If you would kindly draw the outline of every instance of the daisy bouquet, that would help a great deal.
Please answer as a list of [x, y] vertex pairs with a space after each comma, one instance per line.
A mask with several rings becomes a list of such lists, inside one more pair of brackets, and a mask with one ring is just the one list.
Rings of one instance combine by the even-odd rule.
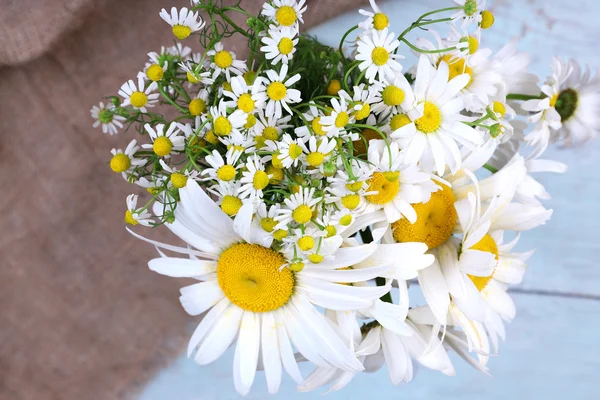
[[[360, 11], [365, 20], [348, 30], [334, 49], [299, 33], [306, 7], [303, 0], [269, 0], [255, 16], [238, 5], [226, 6], [215, 0], [193, 0], [190, 8], [162, 10], [159, 17], [172, 28], [177, 44], [149, 54], [143, 70], [90, 112], [104, 133], [115, 134], [122, 128], [140, 134], [123, 149], [113, 149], [109, 167], [128, 182], [147, 190], [142, 203], [136, 194], [128, 196], [124, 221], [131, 226], [165, 226], [181, 240], [177, 245], [148, 240], [137, 229], [131, 234], [155, 246], [159, 256], [148, 263], [150, 270], [169, 276], [197, 281], [181, 289], [180, 301], [185, 311], [201, 320], [189, 342], [188, 355], [201, 365], [210, 364], [233, 345], [233, 382], [240, 395], [250, 392], [257, 370], [263, 370], [270, 394], [278, 391], [284, 370], [303, 392], [326, 386], [335, 391], [347, 385], [357, 373], [386, 367], [392, 384], [411, 381], [414, 362], [451, 376], [456, 372], [447, 354], [453, 350], [475, 368], [487, 374], [486, 364], [505, 335], [504, 322], [515, 317], [515, 307], [506, 289], [521, 281], [532, 252], [514, 253], [520, 233], [544, 224], [553, 213], [541, 203], [550, 196], [534, 177], [538, 172], [565, 172], [564, 164], [541, 158], [549, 143], [571, 144], [597, 136], [600, 105], [600, 81], [573, 61], [552, 60], [552, 74], [540, 88], [537, 77], [527, 71], [529, 59], [512, 41], [496, 53], [481, 46], [482, 38], [495, 21], [484, 0], [457, 0], [421, 16], [399, 34], [391, 32], [391, 19], [371, 0], [371, 9]], [[223, 41], [233, 36], [248, 42], [247, 59], [241, 60]], [[403, 55], [413, 51], [419, 58], [415, 66], [403, 66]], [[312, 363], [315, 371], [304, 377], [297, 363]], [[201, 54], [185, 46], [193, 37], [204, 50]], [[416, 31], [424, 36], [408, 40]]]

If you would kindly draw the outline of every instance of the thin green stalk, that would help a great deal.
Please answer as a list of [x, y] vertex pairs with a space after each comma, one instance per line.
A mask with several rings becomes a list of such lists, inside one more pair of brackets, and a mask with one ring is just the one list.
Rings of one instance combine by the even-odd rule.
[[355, 30], [358, 29], [358, 25], [356, 25], [351, 28], [342, 36], [339, 46], [339, 52], [343, 60], [345, 57], [343, 51], [343, 44], [348, 35]]
[[498, 171], [498, 169], [486, 163], [486, 164], [483, 165], [484, 168], [493, 173], [497, 173]]
[[546, 97], [546, 95], [545, 94], [541, 94], [537, 96], [533, 95], [521, 94], [512, 94], [512, 93], [507, 95], [507, 100], [523, 100], [542, 99]]

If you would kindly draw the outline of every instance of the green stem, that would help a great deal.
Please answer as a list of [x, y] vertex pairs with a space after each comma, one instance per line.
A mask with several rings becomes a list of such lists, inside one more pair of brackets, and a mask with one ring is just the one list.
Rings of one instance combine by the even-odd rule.
[[512, 94], [512, 93], [507, 95], [507, 100], [525, 100], [538, 99], [542, 99], [546, 97], [543, 93], [537, 96], [533, 95], [521, 94]]
[[358, 25], [356, 25], [351, 28], [342, 36], [339, 46], [339, 52], [343, 60], [345, 57], [343, 51], [343, 44], [348, 35], [355, 30], [358, 29]]
[[162, 86], [159, 85], [159, 90], [161, 94], [166, 101], [170, 104], [177, 108], [177, 109], [183, 113], [188, 114], [189, 111], [180, 106], [170, 98], [164, 90]]
[[486, 164], [483, 165], [484, 168], [493, 173], [497, 173], [498, 171], [498, 169], [486, 163]]
[[419, 48], [410, 43], [409, 41], [403, 38], [401, 41], [408, 45], [411, 49], [420, 53], [427, 54], [445, 53], [456, 49], [456, 47], [455, 46], [447, 48], [441, 49], [431, 50], [427, 50]]

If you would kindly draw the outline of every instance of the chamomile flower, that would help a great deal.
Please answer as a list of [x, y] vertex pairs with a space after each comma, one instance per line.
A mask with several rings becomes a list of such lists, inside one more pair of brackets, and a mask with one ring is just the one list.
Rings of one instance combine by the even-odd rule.
[[287, 116], [279, 119], [264, 114], [263, 110], [259, 110], [258, 114], [258, 118], [254, 127], [250, 130], [250, 134], [254, 137], [255, 144], [257, 149], [262, 149], [267, 141], [277, 142], [283, 131], [294, 126], [287, 124], [291, 121], [291, 116]]
[[192, 116], [197, 117], [206, 114], [208, 110], [208, 106], [209, 94], [207, 90], [203, 88], [199, 90], [197, 94], [193, 97], [188, 105], [188, 111]]
[[227, 113], [227, 106], [225, 101], [221, 100], [218, 107], [214, 106], [210, 107], [209, 111], [212, 122], [213, 133], [219, 137], [224, 137], [232, 135], [241, 135], [240, 130], [246, 123], [248, 114], [239, 109], [230, 114]]
[[501, 76], [502, 80], [500, 87], [499, 95], [505, 98], [508, 93], [517, 93], [531, 95], [537, 95], [541, 92], [538, 86], [538, 78], [535, 74], [528, 72], [528, 68], [530, 61], [530, 55], [524, 52], [517, 52], [518, 40], [514, 39], [507, 44], [493, 56], [492, 61], [495, 69]]
[[246, 161], [244, 171], [241, 180], [242, 185], [239, 192], [239, 197], [243, 199], [248, 198], [252, 201], [256, 198], [263, 198], [263, 190], [268, 186], [271, 177], [265, 172], [265, 168], [258, 155], [254, 155]]
[[153, 93], [158, 87], [156, 82], [151, 82], [146, 88], [143, 76], [138, 76], [138, 82], [137, 87], [132, 79], [122, 85], [118, 92], [119, 95], [123, 97], [122, 106], [131, 106], [139, 110], [143, 113], [147, 113], [147, 107], [153, 107], [158, 101], [159, 93]]
[[168, 165], [165, 161], [161, 159], [160, 164], [164, 171], [168, 172], [169, 182], [174, 188], [180, 189], [186, 186], [188, 179], [192, 179], [197, 180], [200, 172], [196, 170], [191, 170], [181, 171], [174, 167]]
[[356, 60], [363, 61], [358, 65], [361, 71], [366, 71], [365, 76], [371, 83], [378, 78], [381, 80], [386, 77], [392, 78], [402, 72], [402, 66], [397, 60], [405, 57], [393, 53], [400, 43], [395, 37], [394, 33], [388, 33], [388, 29], [384, 28], [381, 32], [374, 30], [363, 35], [358, 39], [357, 46], [357, 53], [355, 57]]
[[230, 217], [232, 217], [236, 215], [243, 205], [243, 201], [238, 194], [241, 187], [241, 182], [237, 181], [231, 181], [227, 182], [221, 181], [218, 184], [208, 189], [208, 191], [217, 196], [216, 204], [220, 206], [221, 210]]
[[308, 145], [301, 141], [300, 145], [306, 156], [305, 161], [311, 167], [317, 169], [322, 166], [325, 161], [328, 160], [331, 154], [337, 145], [337, 141], [333, 139], [323, 138], [317, 139], [317, 137], [313, 136], [309, 138]]
[[[416, 105], [413, 90], [410, 84], [403, 74], [399, 74], [392, 78], [386, 78], [380, 82], [376, 82], [372, 85], [374, 92], [371, 108], [372, 112], [385, 118], [391, 114], [405, 114], [411, 111], [415, 113], [414, 109]], [[416, 113], [414, 116], [419, 117]]]
[[348, 125], [354, 123], [355, 119], [350, 109], [349, 111], [347, 100], [343, 97], [331, 99], [332, 110], [330, 115], [324, 116], [320, 118], [320, 123], [328, 136], [333, 138], [349, 136], [352, 140], [358, 139], [358, 135], [348, 135], [346, 128]]
[[470, 78], [469, 74], [461, 74], [448, 81], [449, 71], [448, 65], [443, 60], [436, 70], [425, 56], [421, 56], [418, 63], [414, 94], [418, 107], [423, 112], [420, 117], [414, 119], [414, 113], [408, 113], [412, 121], [402, 126], [391, 135], [405, 150], [405, 163], [410, 164], [418, 162], [421, 168], [426, 172], [436, 171], [441, 177], [448, 166], [453, 173], [460, 169], [461, 159], [460, 152], [457, 142], [469, 148], [473, 148], [483, 143], [481, 135], [474, 129], [462, 122], [468, 119], [460, 113], [464, 108], [464, 103], [459, 93], [467, 85]]
[[[193, 278], [200, 281], [181, 290], [181, 304], [190, 315], [206, 314], [191, 338], [188, 347], [188, 356], [193, 354], [196, 362], [204, 366], [218, 359], [236, 340], [233, 373], [236, 390], [243, 395], [249, 392], [255, 377], [258, 361], [261, 355], [269, 392], [278, 392], [283, 368], [299, 383], [302, 378], [295, 360], [292, 342], [296, 345], [296, 350], [310, 361], [322, 366], [332, 365], [341, 369], [359, 371], [364, 368], [317, 307], [321, 307], [341, 311], [368, 307], [390, 287], [356, 287], [334, 283], [373, 279], [382, 268], [378, 266], [358, 272], [336, 270], [369, 257], [378, 248], [372, 244], [337, 250], [334, 261], [325, 261], [317, 267], [308, 264], [297, 272], [284, 266], [289, 262], [282, 253], [271, 248], [272, 237], [263, 230], [252, 229], [253, 206], [249, 204], [241, 208], [234, 221], [218, 207], [194, 181], [189, 181], [188, 186], [180, 190], [181, 204], [175, 209], [175, 221], [165, 224], [191, 247], [178, 247], [144, 239], [160, 248], [167, 248], [186, 257], [159, 257], [149, 262], [149, 269], [168, 276]], [[200, 214], [195, 211], [199, 209], [207, 211]]]
[[306, 121], [310, 126], [310, 130], [308, 125], [303, 125], [294, 129], [296, 135], [304, 140], [312, 135], [323, 136], [327, 136], [329, 132], [325, 131], [321, 121], [321, 118], [325, 115], [314, 105], [314, 101], [309, 104], [309, 111], [303, 114], [302, 122]]
[[112, 135], [118, 133], [118, 129], [123, 128], [123, 124], [122, 121], [125, 121], [125, 118], [115, 113], [115, 107], [111, 104], [107, 104], [106, 107], [102, 101], [98, 105], [94, 105], [90, 111], [92, 118], [95, 120], [92, 126], [95, 128], [101, 125], [102, 133]]
[[[280, 204], [278, 203], [272, 205], [267, 208], [266, 204], [262, 203], [257, 207], [257, 211], [253, 220], [253, 224], [258, 224], [264, 231], [274, 235], [278, 232], [274, 229], [278, 222], [274, 219], [279, 214]], [[287, 231], [284, 231], [286, 235], [287, 235]]]
[[236, 108], [247, 114], [253, 114], [258, 109], [262, 109], [264, 105], [264, 96], [259, 92], [260, 86], [256, 84], [249, 87], [243, 77], [239, 76], [232, 78], [230, 82], [231, 86], [231, 91], [226, 90], [222, 91], [224, 96], [230, 99], [229, 101], [225, 102], [225, 105], [230, 108]]
[[175, 57], [177, 61], [185, 61], [189, 60], [192, 54], [192, 50], [189, 46], [184, 46], [179, 42], [174, 45], [169, 47], [160, 52], [163, 54], [169, 54]]
[[486, 0], [454, 0], [455, 3], [463, 8], [451, 16], [452, 20], [462, 22], [461, 24], [463, 28], [472, 23], [481, 23], [482, 19], [482, 15], [481, 14], [484, 10]]
[[236, 59], [236, 54], [233, 52], [225, 50], [222, 43], [220, 42], [215, 44], [214, 48], [206, 53], [208, 56], [212, 57], [212, 61], [210, 67], [214, 70], [211, 78], [215, 79], [224, 72], [228, 82], [231, 78], [231, 74], [238, 75], [243, 75], [247, 68], [245, 62]]
[[261, 14], [266, 16], [270, 20], [283, 27], [297, 27], [300, 21], [303, 23], [302, 14], [306, 11], [305, 0], [274, 0], [271, 2], [265, 2], [262, 9]]
[[138, 195], [132, 194], [126, 198], [127, 209], [125, 213], [124, 220], [127, 224], [134, 226], [139, 224], [147, 227], [151, 226], [154, 222], [150, 213], [144, 209], [137, 209], [137, 205]]
[[301, 94], [299, 90], [290, 87], [302, 78], [299, 73], [287, 79], [288, 68], [288, 64], [282, 64], [279, 74], [273, 70], [266, 70], [267, 77], [260, 76], [256, 78], [255, 84], [258, 84], [267, 101], [266, 114], [278, 118], [282, 118], [282, 106], [289, 114], [293, 114], [288, 104], [301, 102]]
[[416, 221], [417, 215], [412, 204], [428, 201], [432, 192], [438, 190], [429, 173], [422, 172], [415, 164], [405, 164], [397, 144], [393, 143], [388, 145], [382, 140], [375, 140], [370, 142], [368, 156], [368, 162], [376, 168], [368, 182], [367, 194], [365, 198], [367, 202], [367, 208], [364, 212], [371, 212], [383, 209], [388, 221], [392, 223], [403, 217], [407, 218], [410, 222]]
[[172, 7], [170, 15], [164, 7], [159, 14], [162, 19], [170, 25], [172, 26], [172, 30], [175, 37], [180, 40], [186, 39], [188, 37], [193, 33], [198, 31], [204, 28], [205, 24], [197, 11], [195, 12], [184, 7], [178, 11], [176, 7]]
[[217, 180], [221, 182], [228, 182], [234, 180], [237, 175], [239, 167], [238, 163], [239, 157], [243, 153], [234, 148], [232, 148], [227, 151], [225, 158], [216, 150], [213, 150], [211, 155], [206, 156], [205, 160], [211, 168], [207, 168], [202, 171], [202, 175], [207, 175], [211, 179]]
[[181, 135], [181, 131], [178, 124], [174, 123], [171, 123], [165, 133], [165, 124], [157, 124], [154, 128], [149, 124], [145, 124], [144, 128], [149, 135], [153, 142], [152, 144], [143, 144], [142, 147], [148, 149], [152, 149], [156, 155], [166, 158], [169, 158], [172, 153], [183, 151], [185, 147], [185, 138]]
[[200, 72], [201, 70], [200, 66], [190, 61], [180, 62], [179, 66], [182, 71], [186, 73], [187, 79], [189, 84], [192, 85], [200, 83], [207, 84], [211, 84], [215, 82], [211, 75], [210, 71], [206, 71]]
[[121, 173], [124, 179], [127, 181], [137, 167], [146, 163], [146, 160], [135, 158], [135, 153], [139, 150], [139, 146], [137, 146], [137, 142], [134, 138], [128, 145], [124, 151], [120, 149], [112, 149], [111, 152], [113, 156], [110, 161], [110, 167], [113, 172], [117, 173]]
[[270, 28], [268, 32], [268, 36], [263, 37], [261, 42], [265, 45], [259, 49], [264, 53], [267, 60], [271, 60], [272, 65], [275, 65], [281, 62], [287, 64], [292, 59], [295, 52], [298, 41], [298, 33], [296, 29], [284, 26], [276, 29]]
[[347, 102], [352, 110], [350, 115], [357, 121], [365, 120], [371, 113], [371, 105], [376, 102], [377, 97], [375, 89], [367, 88], [365, 84], [361, 84], [353, 87], [352, 96], [344, 90], [339, 90], [338, 95]]
[[312, 220], [314, 207], [323, 199], [319, 197], [315, 197], [315, 188], [301, 188], [298, 192], [291, 195], [290, 198], [284, 200], [286, 207], [279, 210], [279, 214], [275, 218], [278, 223], [276, 229], [285, 229], [291, 223], [302, 225], [306, 224]]
[[278, 157], [281, 163], [284, 168], [288, 168], [292, 166], [298, 166], [299, 163], [305, 159], [302, 146], [300, 144], [302, 140], [300, 139], [294, 139], [288, 134], [284, 134], [281, 139], [277, 144], [279, 153]]
[[367, 17], [367, 19], [359, 24], [358, 27], [364, 30], [369, 30], [373, 29], [379, 31], [388, 28], [389, 24], [389, 19], [387, 15], [381, 11], [377, 5], [374, 0], [369, 0], [370, 6], [371, 4], [372, 11], [360, 9], [359, 13]]
[[144, 74], [147, 79], [151, 81], [156, 82], [161, 81], [164, 75], [168, 68], [168, 61], [163, 58], [163, 59], [155, 52], [149, 52], [148, 55], [150, 61], [147, 63], [144, 69]]

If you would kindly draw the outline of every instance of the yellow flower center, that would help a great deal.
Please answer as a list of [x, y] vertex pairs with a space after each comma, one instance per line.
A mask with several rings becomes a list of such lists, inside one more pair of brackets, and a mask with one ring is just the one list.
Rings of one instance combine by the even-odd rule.
[[[477, 250], [487, 252], [494, 254], [496, 261], [499, 257], [499, 253], [497, 245], [494, 239], [487, 233], [478, 243], [471, 247], [472, 250]], [[486, 277], [482, 277], [470, 275], [467, 275], [475, 285], [479, 291], [482, 291], [487, 285], [494, 275], [494, 270], [491, 275]]]
[[224, 136], [229, 135], [232, 131], [232, 125], [230, 121], [225, 117], [224, 116], [220, 116], [215, 119], [213, 126], [214, 132], [214, 133], [219, 136]]
[[161, 137], [156, 138], [153, 144], [153, 150], [157, 155], [162, 157], [170, 154], [172, 149], [173, 145], [172, 141], [167, 137], [163, 136], [159, 136]]
[[255, 136], [254, 139], [255, 144], [257, 149], [260, 149], [264, 147], [265, 146], [266, 138], [263, 136]]
[[308, 205], [302, 204], [294, 209], [292, 213], [292, 217], [296, 223], [301, 224], [305, 224], [309, 222], [311, 220], [312, 216], [312, 211]]
[[263, 136], [264, 136], [266, 140], [270, 140], [275, 141], [279, 138], [279, 134], [276, 128], [272, 127], [267, 127], [263, 130], [262, 135]]
[[290, 6], [281, 6], [276, 12], [275, 16], [278, 23], [283, 26], [292, 26], [296, 22], [297, 16], [295, 10]]
[[468, 38], [469, 52], [470, 54], [474, 54], [478, 49], [479, 48], [479, 44], [478, 40], [474, 37], [473, 36], [469, 36]]
[[267, 94], [270, 99], [275, 101], [279, 101], [285, 98], [286, 94], [287, 94], [287, 90], [284, 84], [280, 82], [273, 82], [268, 85], [267, 90]]
[[288, 232], [286, 230], [280, 229], [273, 233], [274, 239], [280, 241], [284, 239], [284, 238], [288, 236]]
[[296, 262], [298, 263], [293, 263], [289, 265], [289, 269], [294, 272], [298, 272], [302, 271], [305, 265], [303, 262]]
[[233, 59], [231, 53], [225, 50], [221, 50], [214, 55], [214, 62], [217, 67], [224, 69], [228, 68], [232, 65], [233, 61]]
[[130, 101], [131, 105], [137, 108], [139, 108], [144, 107], [147, 103], [148, 99], [145, 93], [137, 91], [135, 93], [134, 91], [130, 97]]
[[388, 62], [389, 56], [389, 52], [383, 47], [375, 47], [373, 50], [371, 55], [373, 63], [378, 66], [380, 66], [384, 65]]
[[309, 236], [304, 236], [299, 239], [297, 243], [300, 249], [304, 251], [308, 251], [312, 249], [314, 247], [315, 243], [313, 237]]
[[424, 133], [431, 133], [436, 131], [440, 127], [442, 119], [441, 113], [438, 107], [434, 104], [430, 102], [425, 102], [424, 107], [424, 111], [423, 116], [415, 121], [416, 128], [420, 131]]
[[256, 77], [256, 72], [254, 71], [247, 71], [247, 72], [243, 74], [244, 79], [247, 84], [252, 86], [255, 81]]
[[495, 22], [495, 18], [492, 12], [485, 10], [481, 12], [482, 20], [480, 24], [481, 28], [483, 29], [487, 29], [491, 27], [494, 23]]
[[325, 227], [325, 232], [326, 230], [327, 234], [325, 237], [327, 238], [335, 236], [337, 234], [337, 230], [336, 230], [335, 226], [331, 225], [329, 225]]
[[360, 196], [356, 194], [349, 194], [347, 195], [346, 195], [341, 198], [341, 202], [344, 207], [350, 210], [352, 210], [359, 206], [360, 200]]
[[366, 118], [370, 115], [370, 105], [367, 103], [363, 103], [361, 109], [357, 111], [355, 111], [354, 117], [355, 115], [356, 120], [360, 121]]
[[225, 195], [222, 201], [221, 208], [227, 215], [232, 216], [236, 214], [242, 206], [242, 204], [241, 200], [237, 197], [230, 195]]
[[343, 111], [338, 114], [335, 120], [335, 125], [337, 128], [341, 128], [345, 127], [348, 123], [349, 122], [349, 118], [348, 113]]
[[147, 68], [146, 75], [150, 81], [159, 81], [163, 78], [164, 73], [163, 69], [158, 64], [154, 64]]
[[376, 13], [373, 17], [373, 25], [376, 30], [382, 30], [388, 26], [389, 24], [389, 20], [386, 14], [382, 13]]
[[368, 192], [379, 192], [376, 194], [366, 196], [366, 198], [371, 203], [380, 205], [390, 203], [396, 196], [400, 189], [400, 183], [398, 179], [390, 181], [384, 173], [379, 172], [375, 172], [368, 182], [369, 183]]
[[495, 101], [493, 104], [493, 111], [498, 114], [500, 114], [500, 117], [502, 117], [505, 115], [506, 111], [506, 109], [503, 103], [498, 101]]
[[112, 157], [110, 161], [110, 166], [111, 170], [117, 173], [121, 173], [127, 171], [131, 165], [131, 161], [130, 158], [126, 155], [122, 153], [118, 153]]
[[190, 114], [194, 116], [198, 116], [205, 112], [206, 108], [206, 104], [204, 100], [197, 98], [198, 99], [193, 99], [190, 103], [188, 107]]
[[222, 166], [217, 170], [217, 176], [219, 180], [226, 181], [230, 181], [235, 178], [236, 174], [236, 170], [235, 169], [232, 165], [227, 164]]
[[450, 187], [446, 185], [436, 182], [443, 189], [432, 193], [429, 201], [425, 203], [412, 204], [417, 214], [417, 220], [413, 225], [405, 218], [400, 219], [392, 224], [393, 236], [397, 242], [422, 242], [432, 249], [447, 241], [450, 237], [456, 224], [458, 216], [454, 206], [456, 199]]
[[269, 178], [266, 172], [259, 170], [255, 172], [253, 179], [253, 187], [257, 190], [261, 190], [268, 186], [269, 182]]
[[180, 189], [186, 186], [188, 178], [188, 177], [183, 174], [179, 173], [172, 173], [170, 176], [170, 180], [174, 187]]
[[290, 54], [293, 50], [294, 48], [294, 44], [293, 42], [290, 38], [284, 37], [279, 41], [278, 45], [278, 49], [281, 54], [286, 55]]
[[275, 184], [282, 180], [283, 180], [284, 176], [283, 169], [278, 168], [274, 167], [271, 163], [266, 167], [266, 171], [268, 175], [271, 175], [270, 184]]
[[254, 312], [267, 312], [277, 310], [288, 302], [293, 293], [295, 283], [294, 276], [291, 270], [287, 268], [280, 268], [286, 262], [281, 254], [270, 249], [256, 244], [240, 243], [234, 245], [222, 252], [219, 258], [216, 272], [219, 285], [225, 295], [231, 302], [244, 310]]
[[353, 192], [358, 192], [362, 187], [364, 183], [363, 181], [355, 181], [357, 182], [347, 183], [345, 186], [347, 189]]
[[280, 155], [279, 153], [273, 153], [272, 156], [272, 161], [271, 161], [273, 166], [278, 169], [283, 169], [283, 164], [281, 160]]
[[213, 130], [209, 130], [206, 134], [205, 138], [208, 143], [215, 145], [219, 143], [219, 141], [218, 137], [214, 134]]
[[407, 115], [403, 114], [395, 114], [390, 121], [390, 128], [394, 131], [411, 123], [410, 119]]
[[449, 69], [449, 75], [448, 79], [449, 81], [458, 76], [464, 73], [469, 75], [469, 81], [466, 86], [467, 86], [471, 83], [473, 75], [472, 68], [466, 65], [466, 60], [463, 58], [458, 58], [450, 54], [447, 54], [438, 60], [438, 65], [443, 61], [447, 62]]
[[199, 81], [192, 73], [188, 72], [186, 72], [186, 76], [189, 83], [194, 84], [198, 83]]
[[308, 257], [309, 261], [314, 264], [318, 264], [322, 262], [324, 258], [322, 255], [316, 254], [310, 254]]
[[343, 226], [348, 226], [352, 223], [353, 219], [351, 215], [344, 215], [340, 220], [340, 224]]
[[268, 217], [265, 218], [262, 218], [260, 222], [262, 229], [267, 232], [272, 232], [277, 223], [279, 223], [272, 218]]
[[315, 117], [312, 121], [311, 123], [311, 127], [315, 134], [316, 134], [320, 136], [324, 136], [327, 134], [326, 133], [323, 129], [322, 124], [321, 126], [320, 121], [321, 117]]
[[382, 93], [382, 99], [385, 105], [390, 106], [398, 106], [404, 101], [405, 95], [404, 91], [396, 86], [392, 85], [388, 85], [390, 86], [385, 87]]
[[336, 96], [341, 89], [341, 83], [338, 79], [333, 79], [329, 84], [326, 91], [327, 95], [334, 96]]
[[125, 213], [124, 220], [127, 224], [134, 225], [134, 226], [138, 224], [137, 220], [133, 217], [132, 212], [129, 210], [128, 209]]
[[187, 26], [177, 24], [172, 27], [172, 31], [174, 35], [177, 39], [181, 40], [185, 39], [190, 36], [191, 32], [191, 28]]
[[255, 106], [255, 103], [250, 94], [246, 93], [240, 96], [237, 103], [238, 108], [246, 113], [249, 113], [254, 110]]
[[223, 89], [228, 91], [230, 92], [232, 91], [232, 87], [230, 83], [228, 82], [223, 82]]
[[291, 143], [289, 147], [289, 154], [290, 158], [295, 159], [297, 159], [302, 153], [302, 148], [298, 145], [294, 143]]
[[550, 105], [551, 107], [555, 107], [556, 104], [558, 99], [559, 95], [560, 94], [556, 93], [550, 98]]
[[307, 163], [313, 167], [317, 167], [321, 165], [324, 162], [325, 156], [323, 153], [319, 152], [313, 152], [308, 154], [306, 159]]
[[244, 128], [249, 129], [253, 127], [256, 123], [256, 117], [252, 114], [248, 114], [246, 123], [244, 124]]

